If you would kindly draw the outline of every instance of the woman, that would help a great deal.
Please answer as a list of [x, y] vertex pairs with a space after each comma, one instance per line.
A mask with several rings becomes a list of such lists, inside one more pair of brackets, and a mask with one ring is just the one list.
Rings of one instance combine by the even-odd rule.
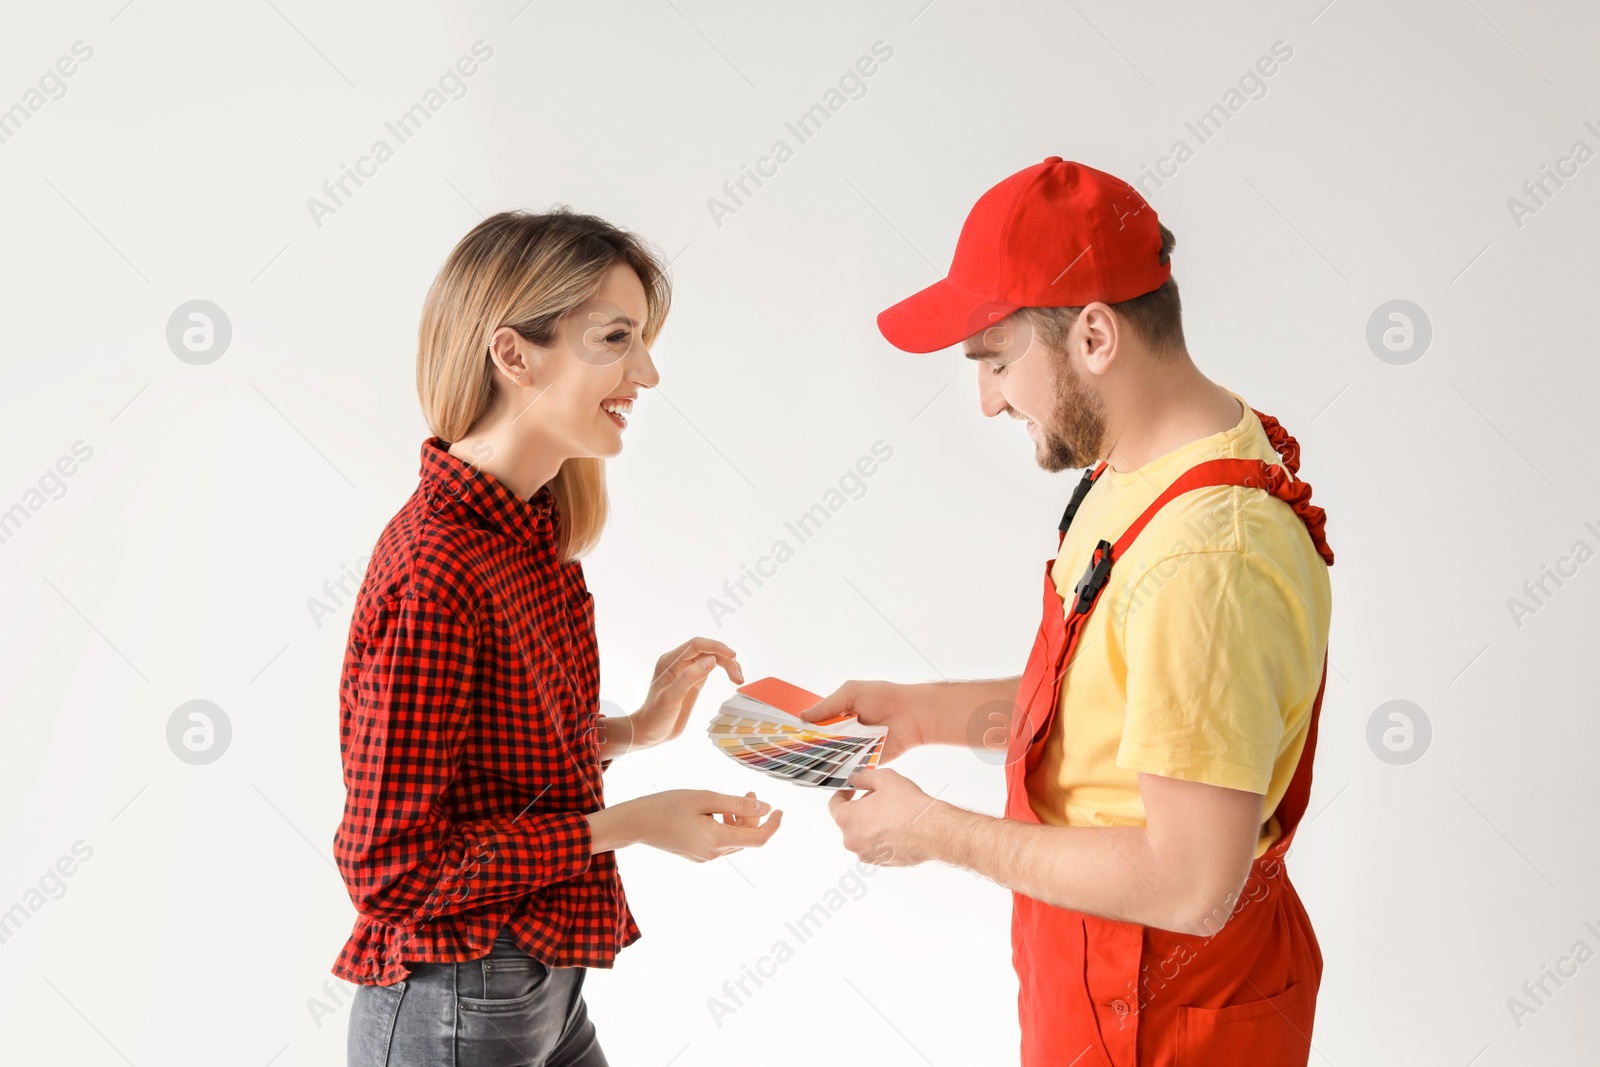
[[732, 648], [699, 636], [661, 656], [643, 706], [629, 716], [600, 716], [593, 605], [578, 558], [596, 543], [606, 517], [604, 459], [618, 454], [634, 397], [659, 380], [649, 352], [669, 308], [670, 292], [663, 265], [636, 238], [592, 216], [560, 210], [548, 214], [502, 213], [481, 221], [453, 250], [427, 295], [419, 335], [417, 387], [432, 434], [422, 445], [420, 484], [377, 541], [354, 611], [341, 684], [341, 747], [347, 798], [334, 852], [359, 918], [332, 972], [358, 985], [349, 1021], [349, 1063], [356, 1065], [605, 1065], [580, 992], [586, 967], [610, 967], [618, 951], [639, 937], [618, 876], [614, 849], [642, 843], [703, 861], [770, 839], [782, 816], [750, 793], [743, 797], [679, 789], [605, 806], [601, 775], [617, 756], [680, 736], [702, 686], [717, 663], [736, 684], [744, 678]]

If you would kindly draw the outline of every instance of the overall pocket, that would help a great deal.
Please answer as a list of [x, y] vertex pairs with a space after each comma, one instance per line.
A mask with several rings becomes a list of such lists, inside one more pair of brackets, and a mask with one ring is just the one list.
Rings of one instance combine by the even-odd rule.
[[1274, 997], [1213, 1009], [1185, 1006], [1178, 1007], [1179, 1037], [1178, 1067], [1256, 1067], [1303, 1067], [1308, 1062], [1315, 1004], [1309, 984], [1295, 981]]

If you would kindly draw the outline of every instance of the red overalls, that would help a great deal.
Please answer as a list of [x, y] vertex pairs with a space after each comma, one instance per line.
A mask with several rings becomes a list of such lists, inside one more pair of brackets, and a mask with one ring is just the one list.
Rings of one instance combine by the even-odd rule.
[[[1299, 764], [1276, 810], [1283, 834], [1255, 863], [1230, 915], [1219, 913], [1202, 934], [1190, 935], [1095, 917], [1013, 893], [1012, 946], [1018, 978], [1023, 1067], [1285, 1067], [1306, 1064], [1323, 959], [1308, 917], [1287, 876], [1282, 860], [1309, 799], [1319, 712], [1326, 680], [1326, 657]], [[1006, 765], [1007, 817], [1038, 824], [1025, 787], [1025, 775], [1037, 765], [1056, 713], [1061, 680], [1069, 666], [1085, 621], [1106, 585], [1109, 570], [1160, 507], [1180, 493], [1214, 484], [1259, 487], [1287, 502], [1301, 517], [1326, 564], [1334, 560], [1323, 534], [1324, 512], [1310, 503], [1310, 485], [1286, 476], [1298, 470], [1298, 444], [1269, 416], [1256, 412], [1283, 465], [1238, 459], [1204, 461], [1180, 475], [1112, 545], [1100, 540], [1068, 611], [1051, 578], [1052, 558], [1045, 565], [1042, 622], [1019, 687]], [[1086, 473], [1061, 521], [1061, 539], [1088, 489], [1106, 465], [1102, 462]]]

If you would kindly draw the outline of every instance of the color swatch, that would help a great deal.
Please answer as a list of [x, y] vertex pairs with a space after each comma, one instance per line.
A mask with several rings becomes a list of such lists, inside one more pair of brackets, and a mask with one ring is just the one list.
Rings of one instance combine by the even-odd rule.
[[885, 741], [887, 727], [861, 724], [853, 715], [840, 715], [818, 722], [806, 722], [798, 714], [820, 702], [821, 696], [770, 676], [741, 686], [723, 705], [707, 729], [714, 744], [729, 757], [766, 774], [803, 785], [837, 789], [849, 788], [848, 777], [858, 768], [876, 766]]

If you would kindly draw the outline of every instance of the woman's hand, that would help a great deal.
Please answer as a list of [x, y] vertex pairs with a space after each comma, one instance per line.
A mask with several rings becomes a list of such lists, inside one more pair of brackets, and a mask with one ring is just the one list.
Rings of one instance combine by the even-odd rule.
[[650, 688], [642, 707], [619, 722], [614, 719], [607, 721], [607, 756], [652, 746], [676, 738], [683, 732], [696, 700], [712, 670], [719, 662], [732, 682], [742, 685], [745, 680], [734, 650], [722, 643], [708, 638], [697, 637], [660, 656]]
[[[591, 813], [592, 852], [608, 851], [627, 844], [642, 843], [701, 863], [749, 847], [765, 845], [781, 824], [782, 811], [771, 811], [771, 805], [758, 800], [752, 791], [741, 798], [706, 790], [677, 789], [644, 796]], [[771, 814], [763, 824], [762, 816]]]

